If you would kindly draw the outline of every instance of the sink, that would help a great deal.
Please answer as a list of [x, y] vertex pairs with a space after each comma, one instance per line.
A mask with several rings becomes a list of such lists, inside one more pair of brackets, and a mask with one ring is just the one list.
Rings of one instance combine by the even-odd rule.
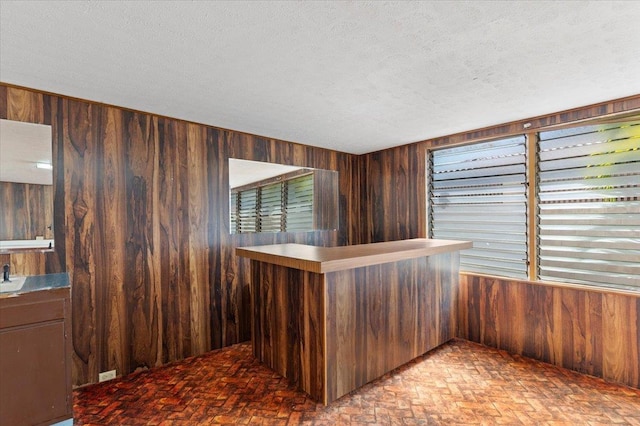
[[9, 282], [5, 282], [0, 279], [0, 293], [12, 292], [19, 291], [23, 286], [27, 278], [28, 277], [13, 276], [15, 277], [11, 277]]

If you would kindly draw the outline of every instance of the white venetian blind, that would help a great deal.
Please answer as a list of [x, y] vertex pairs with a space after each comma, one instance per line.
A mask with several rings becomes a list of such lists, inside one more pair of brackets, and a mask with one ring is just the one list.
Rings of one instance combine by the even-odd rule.
[[259, 232], [281, 232], [282, 210], [282, 183], [277, 183], [275, 184], [267, 185], [260, 188], [259, 209], [259, 223], [260, 227]]
[[539, 279], [635, 289], [640, 288], [640, 121], [592, 126], [540, 133], [538, 171], [539, 205], [538, 250]]
[[286, 181], [286, 231], [308, 231], [313, 229], [313, 175], [309, 174]]
[[510, 138], [446, 149], [432, 151], [430, 155], [429, 210], [429, 234], [431, 238], [473, 241], [473, 248], [461, 252], [460, 267], [462, 271], [484, 273], [512, 277], [527, 278], [526, 140], [524, 136]]
[[257, 206], [257, 189], [252, 189], [239, 192], [239, 197], [237, 211], [237, 227], [238, 233], [256, 232]]
[[230, 233], [238, 233], [237, 228], [238, 224], [237, 217], [237, 211], [239, 195], [237, 192], [231, 192], [230, 195]]

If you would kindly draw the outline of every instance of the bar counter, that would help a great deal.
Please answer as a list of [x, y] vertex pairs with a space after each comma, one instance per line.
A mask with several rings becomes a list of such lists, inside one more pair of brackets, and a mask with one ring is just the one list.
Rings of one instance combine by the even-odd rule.
[[349, 246], [329, 247], [321, 247], [298, 244], [283, 244], [237, 248], [236, 255], [265, 262], [312, 272], [321, 273], [331, 272], [420, 257], [470, 248], [471, 242], [461, 241], [426, 239], [412, 239], [405, 240]]
[[327, 404], [438, 346], [454, 337], [457, 326], [455, 312], [459, 283], [459, 250], [471, 248], [471, 242], [425, 239], [408, 240], [340, 247], [319, 247], [296, 244], [284, 244], [236, 248], [236, 255], [251, 259], [252, 346], [255, 356], [318, 401]]

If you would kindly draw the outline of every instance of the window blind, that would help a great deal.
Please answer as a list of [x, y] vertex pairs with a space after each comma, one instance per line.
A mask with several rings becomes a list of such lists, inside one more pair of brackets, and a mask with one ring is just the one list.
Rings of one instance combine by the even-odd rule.
[[538, 160], [538, 270], [539, 279], [635, 289], [640, 288], [640, 121], [633, 122], [581, 127], [540, 133]]
[[231, 233], [305, 231], [310, 231], [314, 229], [313, 207], [314, 199], [314, 175], [310, 173], [299, 177], [284, 181], [235, 192], [231, 190], [230, 197], [230, 221]]
[[510, 138], [464, 146], [431, 151], [429, 161], [429, 235], [435, 239], [473, 240], [473, 249], [461, 251], [460, 268], [464, 271], [493, 274], [521, 278], [527, 278], [527, 227], [526, 140], [524, 136]]
[[230, 195], [230, 233], [238, 233], [238, 226], [237, 215], [239, 195], [237, 192], [231, 192]]
[[257, 189], [250, 189], [252, 190], [241, 191], [239, 194], [237, 213], [237, 219], [238, 223], [237, 228], [239, 233], [256, 232], [257, 206]]
[[280, 232], [282, 227], [283, 214], [282, 209], [282, 201], [283, 183], [277, 183], [275, 184], [267, 185], [260, 188], [259, 207], [259, 232]]
[[286, 231], [306, 231], [314, 229], [313, 218], [313, 175], [309, 174], [292, 179], [286, 182], [286, 223], [285, 227]]

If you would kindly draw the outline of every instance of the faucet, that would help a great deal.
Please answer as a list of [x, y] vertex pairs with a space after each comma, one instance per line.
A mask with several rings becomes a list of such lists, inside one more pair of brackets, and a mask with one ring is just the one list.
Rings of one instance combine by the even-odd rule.
[[10, 268], [9, 264], [5, 264], [3, 267], [3, 282], [10, 282], [9, 276], [9, 272]]

